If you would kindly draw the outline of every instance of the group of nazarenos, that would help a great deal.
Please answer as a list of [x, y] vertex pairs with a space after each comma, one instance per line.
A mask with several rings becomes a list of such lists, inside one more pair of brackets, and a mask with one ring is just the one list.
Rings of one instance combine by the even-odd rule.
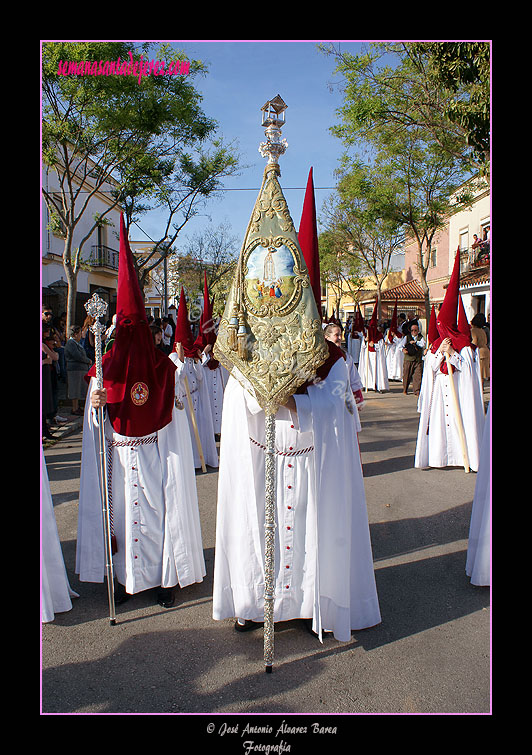
[[[106, 581], [106, 546], [102, 532], [102, 480], [98, 425], [103, 417], [114, 601], [119, 604], [141, 592], [155, 587], [158, 604], [169, 609], [176, 603], [178, 590], [202, 581], [206, 576], [195, 473], [198, 468], [219, 467], [213, 595], [213, 620], [233, 619], [236, 631], [247, 632], [266, 625], [265, 610], [269, 606], [275, 623], [299, 619], [321, 642], [326, 632], [344, 643], [354, 631], [375, 627], [381, 622], [358, 437], [365, 392], [389, 390], [388, 379], [403, 380], [407, 338], [397, 325], [396, 307], [388, 333], [378, 330], [376, 306], [367, 328], [358, 310], [346, 334], [347, 349], [341, 348], [341, 327], [322, 323], [313, 178], [310, 170], [299, 232], [280, 214], [260, 212], [260, 201], [281, 194], [278, 167], [269, 163], [243, 246], [236, 279], [217, 331], [212, 327], [212, 305], [205, 277], [203, 316], [197, 340], [192, 335], [183, 288], [180, 296], [174, 347], [169, 357], [154, 347], [122, 217], [114, 346], [102, 356], [100, 385], [94, 367], [88, 372], [89, 394], [84, 417], [75, 572], [82, 583]], [[466, 571], [474, 585], [490, 585], [489, 409], [485, 417], [477, 353], [469, 335], [458, 290], [459, 254], [438, 316], [433, 310], [426, 338], [415, 338], [424, 362], [417, 389], [419, 424], [414, 464], [416, 468], [458, 466], [478, 473], [473, 504]], [[43, 539], [42, 620], [49, 623], [57, 613], [69, 610], [75, 597], [64, 568], [43, 455]], [[297, 284], [290, 304], [284, 295], [253, 304], [245, 272], [262, 252], [281, 261], [281, 252], [304, 269], [305, 285]], [[274, 389], [268, 364], [288, 363]], [[268, 527], [268, 505], [273, 506], [274, 526]], [[274, 557], [267, 563], [268, 540]], [[220, 437], [219, 457], [215, 438]]]

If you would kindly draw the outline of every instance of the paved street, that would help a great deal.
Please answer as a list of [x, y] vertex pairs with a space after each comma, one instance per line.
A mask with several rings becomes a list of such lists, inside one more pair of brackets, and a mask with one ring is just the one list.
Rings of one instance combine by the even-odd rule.
[[[403, 396], [399, 383], [391, 383], [391, 390], [385, 394], [368, 393], [362, 416], [361, 448], [382, 625], [353, 634], [350, 642], [341, 643], [327, 637], [321, 645], [298, 621], [276, 626], [274, 673], [264, 673], [262, 629], [242, 636], [233, 630], [233, 621], [213, 622], [211, 601], [214, 559], [217, 471], [196, 474], [207, 572], [205, 582], [179, 591], [179, 604], [168, 610], [156, 605], [155, 590], [139, 594], [117, 609], [117, 626], [109, 626], [105, 584], [80, 583], [74, 573], [81, 446], [80, 427], [44, 450], [64, 557], [72, 588], [80, 594], [71, 611], [42, 626], [42, 713], [125, 713], [284, 714], [289, 721], [289, 714], [448, 713], [485, 714], [490, 712], [490, 590], [472, 586], [465, 573], [468, 532], [476, 475], [458, 468], [415, 470], [413, 464], [418, 421], [416, 396]], [[213, 717], [218, 731], [224, 716]]]

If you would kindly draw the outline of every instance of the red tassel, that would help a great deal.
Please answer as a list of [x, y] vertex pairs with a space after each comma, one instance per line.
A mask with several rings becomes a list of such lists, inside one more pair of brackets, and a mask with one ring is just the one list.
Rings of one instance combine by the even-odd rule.
[[112, 555], [116, 554], [117, 550], [118, 550], [117, 545], [117, 540], [115, 534], [111, 535], [111, 549]]
[[[445, 359], [444, 359], [440, 367], [440, 371], [444, 374], [448, 374], [447, 363]], [[451, 370], [453, 374], [456, 370], [456, 368], [451, 364]]]

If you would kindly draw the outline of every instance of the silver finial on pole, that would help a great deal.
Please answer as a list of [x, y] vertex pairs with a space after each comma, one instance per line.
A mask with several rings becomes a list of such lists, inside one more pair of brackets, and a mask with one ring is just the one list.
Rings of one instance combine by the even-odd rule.
[[[107, 469], [105, 445], [104, 414], [102, 406], [98, 410], [98, 422], [100, 465], [100, 473], [105, 560], [106, 560], [106, 572], [109, 606], [109, 620], [111, 625], [116, 625], [115, 610], [113, 566], [110, 515]], [[103, 383], [101, 337], [105, 329], [100, 319], [107, 312], [107, 303], [95, 293], [86, 303], [85, 307], [87, 314], [95, 320], [90, 329], [94, 333], [95, 349], [96, 382], [98, 390], [103, 388]]]
[[286, 139], [281, 139], [281, 129], [285, 122], [285, 116], [284, 112], [287, 107], [279, 94], [271, 100], [267, 101], [261, 109], [263, 114], [262, 119], [262, 125], [265, 129], [266, 142], [262, 142], [259, 146], [259, 151], [263, 157], [268, 157], [268, 165], [273, 164], [278, 164], [278, 159], [286, 150], [288, 144]]
[[87, 314], [95, 320], [94, 324], [89, 327], [95, 336], [95, 355], [96, 375], [97, 387], [102, 389], [103, 385], [101, 341], [101, 337], [105, 329], [104, 325], [101, 323], [100, 318], [104, 316], [107, 311], [107, 303], [99, 297], [95, 292], [92, 297], [85, 303], [85, 307]]

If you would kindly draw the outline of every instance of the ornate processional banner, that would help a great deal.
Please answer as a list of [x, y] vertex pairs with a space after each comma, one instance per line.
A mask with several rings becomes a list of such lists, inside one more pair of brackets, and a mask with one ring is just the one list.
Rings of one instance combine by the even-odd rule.
[[279, 182], [280, 169], [276, 162], [270, 162], [265, 168], [262, 186], [250, 219], [238, 262], [235, 277], [220, 324], [213, 355], [245, 385], [246, 380], [252, 385], [257, 400], [266, 413], [273, 414], [300, 385], [313, 377], [318, 367], [325, 362], [329, 354], [308, 273], [291, 216]]

